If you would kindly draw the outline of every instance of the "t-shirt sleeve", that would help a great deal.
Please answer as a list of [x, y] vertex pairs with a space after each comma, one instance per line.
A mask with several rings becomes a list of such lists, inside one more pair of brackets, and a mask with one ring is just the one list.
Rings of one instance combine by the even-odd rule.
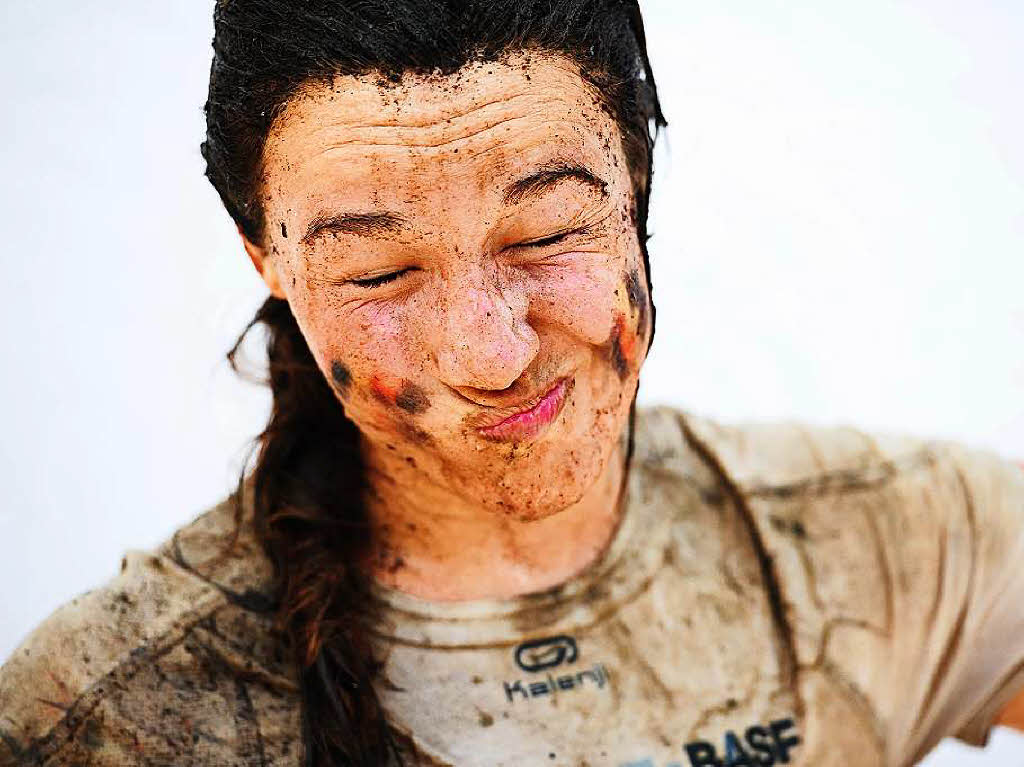
[[[807, 537], [798, 547], [809, 563], [812, 593], [795, 612], [813, 613], [808, 604], [817, 601], [824, 619], [814, 627], [795, 618], [811, 638], [797, 643], [816, 647], [816, 660], [807, 667], [827, 668], [855, 695], [862, 695], [882, 734], [888, 764], [915, 764], [943, 738], [951, 736], [974, 746], [985, 746], [998, 714], [1024, 685], [1024, 471], [994, 453], [953, 442], [865, 434], [873, 448], [851, 465], [848, 456], [833, 459], [836, 433], [817, 432], [817, 453], [825, 468], [822, 492], [801, 511], [807, 518]], [[801, 577], [791, 572], [785, 583], [791, 588]]]
[[987, 451], [971, 450], [959, 445], [945, 445], [948, 456], [963, 484], [964, 509], [973, 538], [969, 560], [947, 562], [947, 566], [968, 568], [969, 587], [949, 640], [945, 672], [929, 711], [936, 723], [956, 722], [955, 737], [974, 745], [985, 745], [997, 717], [1015, 696], [1024, 690], [1024, 469]]
[[777, 587], [801, 702], [808, 719], [805, 747], [826, 749], [838, 726], [866, 733], [865, 746], [878, 750], [882, 764], [909, 765], [924, 757], [943, 737], [952, 736], [972, 745], [984, 745], [1000, 712], [1024, 687], [1024, 472], [1016, 462], [954, 442], [872, 433], [845, 427], [819, 427], [793, 423], [724, 425], [689, 417], [689, 427], [717, 458], [742, 497]]
[[166, 699], [157, 699], [158, 682], [167, 686], [169, 664], [188, 668], [182, 657], [182, 637], [225, 600], [213, 586], [197, 579], [170, 560], [140, 549], [126, 550], [119, 574], [59, 606], [27, 635], [0, 667], [0, 765], [128, 765], [141, 763], [147, 745], [124, 725], [124, 718], [145, 718], [148, 723], [166, 721], [153, 710], [169, 705]]

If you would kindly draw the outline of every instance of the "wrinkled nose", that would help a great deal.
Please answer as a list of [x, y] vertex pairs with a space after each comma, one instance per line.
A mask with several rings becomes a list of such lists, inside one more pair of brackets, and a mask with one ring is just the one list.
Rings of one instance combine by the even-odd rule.
[[516, 381], [539, 352], [539, 338], [527, 321], [529, 300], [525, 290], [511, 281], [502, 279], [497, 266], [474, 264], [467, 259], [465, 266], [447, 283], [440, 302], [435, 340], [435, 354], [440, 378], [452, 387], [471, 387], [483, 389], [503, 390]]

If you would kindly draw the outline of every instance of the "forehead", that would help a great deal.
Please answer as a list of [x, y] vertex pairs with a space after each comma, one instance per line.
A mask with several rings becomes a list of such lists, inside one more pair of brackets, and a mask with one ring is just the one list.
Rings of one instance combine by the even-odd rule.
[[453, 189], [483, 191], [529, 165], [552, 159], [576, 159], [595, 169], [621, 166], [621, 149], [614, 120], [603, 110], [596, 91], [580, 74], [577, 66], [562, 57], [529, 55], [498, 62], [474, 62], [450, 75], [407, 75], [397, 84], [372, 75], [336, 77], [331, 83], [311, 84], [290, 100], [271, 128], [264, 153], [265, 194], [296, 213], [329, 197], [332, 202], [368, 203], [384, 196], [412, 200], [434, 197], [449, 200]]

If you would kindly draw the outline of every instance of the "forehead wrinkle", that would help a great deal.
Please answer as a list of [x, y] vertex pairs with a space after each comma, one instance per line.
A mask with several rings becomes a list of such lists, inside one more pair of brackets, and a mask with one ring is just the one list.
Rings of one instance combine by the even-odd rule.
[[[380, 163], [397, 160], [401, 164], [393, 166], [388, 176], [392, 178], [408, 178], [422, 184], [427, 182], [433, 172], [442, 174], [448, 179], [443, 186], [429, 183], [443, 198], [447, 198], [447, 184], [472, 185], [481, 197], [497, 196], [508, 182], [546, 164], [557, 161], [583, 164], [597, 170], [607, 165], [600, 148], [600, 136], [596, 134], [588, 136], [575, 131], [561, 144], [552, 144], [549, 130], [540, 130], [546, 126], [539, 125], [537, 130], [510, 138], [502, 131], [497, 142], [480, 150], [446, 157], [441, 165], [428, 151], [416, 158], [409, 158], [406, 145], [372, 145], [389, 151], [378, 156], [367, 156], [366, 152], [359, 151], [351, 144], [322, 150], [322, 154], [339, 153], [357, 156], [345, 161], [334, 159], [331, 165], [357, 175], [351, 178], [374, 178], [380, 174]], [[366, 208], [367, 204], [353, 200], [348, 206], [338, 203], [338, 207]], [[362, 185], [361, 181], [344, 183], [335, 181], [343, 186]], [[574, 127], [575, 123], [564, 119], [566, 125]], [[414, 196], [422, 200], [423, 191]], [[501, 214], [500, 219], [510, 214]], [[410, 161], [415, 164], [405, 166]]]
[[[548, 99], [539, 103], [534, 101], [527, 111], [517, 114], [502, 113], [494, 116], [488, 115], [480, 121], [473, 120], [466, 126], [451, 124], [447, 119], [416, 126], [382, 124], [373, 126], [326, 125], [321, 121], [316, 121], [316, 127], [300, 138], [315, 143], [319, 134], [343, 134], [324, 141], [328, 149], [350, 145], [438, 148], [454, 145], [496, 128], [510, 129], [519, 123], [533, 120], [540, 124], [547, 122], [563, 122], [571, 126], [576, 124], [568, 119], [569, 113], [582, 115], [582, 111], [561, 99]], [[557, 110], [549, 110], [547, 106], [558, 106]], [[349, 137], [344, 134], [356, 134]]]
[[[506, 106], [521, 99], [526, 99], [532, 102], [537, 102], [537, 90], [533, 89], [499, 97], [477, 104], [470, 105], [463, 111], [445, 111], [445, 107], [449, 106], [450, 101], [441, 104], [442, 112], [438, 115], [427, 115], [420, 120], [416, 121], [417, 112], [408, 110], [409, 105], [421, 106], [427, 101], [417, 95], [417, 99], [406, 104], [401, 108], [396, 107], [392, 101], [383, 108], [378, 104], [364, 106], [374, 119], [373, 121], [348, 123], [348, 127], [355, 129], [362, 128], [421, 128], [455, 122], [471, 117], [495, 105]], [[393, 121], [381, 121], [384, 112], [395, 112]], [[555, 97], [544, 100], [553, 102], [563, 100]], [[347, 109], [345, 113], [353, 113], [353, 109]], [[318, 103], [323, 103], [322, 99], [318, 99]]]
[[[552, 145], [550, 135], [545, 135], [537, 138], [530, 137], [522, 143], [513, 145], [508, 139], [503, 139], [487, 147], [478, 150], [467, 156], [469, 162], [480, 160], [480, 158], [493, 152], [505, 150], [506, 159], [511, 159], [537, 147]], [[582, 136], [574, 135], [573, 139], [578, 139], [578, 149], [582, 152], [586, 152], [586, 139]], [[563, 122], [571, 127], [575, 124], [567, 120], [555, 122]]]
[[502, 125], [530, 118], [529, 114], [518, 117], [506, 118], [461, 136], [445, 140], [432, 142], [428, 141], [416, 142], [415, 141], [396, 143], [369, 141], [362, 138], [355, 138], [347, 140], [334, 141], [322, 150], [325, 155], [332, 150], [355, 144], [363, 146], [410, 148], [408, 147], [437, 148], [444, 147], [471, 139], [475, 136]]
[[[449, 157], [448, 162], [462, 162], [471, 163], [492, 152], [503, 151], [511, 158], [537, 146], [552, 144], [552, 135], [557, 125], [565, 128], [560, 137], [577, 145], [581, 151], [585, 151], [588, 136], [578, 130], [579, 124], [566, 116], [532, 124], [519, 132], [503, 131], [499, 133], [496, 141], [457, 158]], [[471, 134], [447, 141], [433, 144], [421, 143], [415, 144], [399, 143], [369, 142], [355, 139], [347, 141], [336, 141], [319, 149], [311, 158], [326, 157], [338, 153], [350, 153], [357, 148], [389, 150], [397, 150], [394, 154], [401, 157], [403, 150], [418, 149], [426, 150], [446, 148], [460, 142], [468, 142], [474, 139], [482, 140], [484, 134], [504, 126], [509, 127], [509, 123], [525, 120], [530, 116], [509, 119], [481, 129]], [[597, 142], [601, 137], [595, 132], [591, 137]], [[365, 154], [360, 153], [359, 158], [368, 159]]]

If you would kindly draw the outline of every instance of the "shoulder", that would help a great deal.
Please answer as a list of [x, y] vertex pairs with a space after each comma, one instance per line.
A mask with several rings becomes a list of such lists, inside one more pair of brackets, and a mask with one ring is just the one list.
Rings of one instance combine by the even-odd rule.
[[902, 763], [925, 752], [941, 737], [954, 734], [970, 743], [983, 744], [995, 716], [1024, 679], [1024, 616], [1018, 608], [1024, 596], [1024, 576], [1017, 565], [1024, 557], [1024, 474], [1016, 465], [990, 451], [947, 440], [866, 430], [844, 425], [823, 426], [797, 422], [726, 423], [676, 410], [680, 444], [690, 447], [717, 476], [737, 515], [745, 520], [768, 583], [772, 584], [782, 630], [808, 710], [831, 711], [836, 718], [858, 716], [894, 762]]
[[816, 425], [794, 420], [758, 422], [726, 422], [688, 413], [681, 413], [692, 441], [710, 455], [739, 487], [751, 492], [800, 486], [809, 482], [837, 481], [863, 475], [873, 475], [888, 468], [894, 471], [930, 462], [939, 447], [939, 443], [907, 435], [874, 433], [848, 425]]
[[846, 425], [822, 426], [791, 420], [760, 422], [731, 422], [715, 419], [672, 406], [659, 405], [637, 408], [637, 459], [644, 465], [670, 465], [685, 473], [709, 473], [741, 500], [781, 499], [884, 485], [888, 481], [934, 469], [939, 463], [954, 465], [950, 458], [957, 454], [957, 445], [905, 435], [874, 433]]
[[746, 505], [758, 510], [796, 505], [806, 508], [813, 498], [834, 510], [828, 499], [840, 497], [872, 499], [871, 509], [921, 516], [954, 517], [975, 525], [1008, 515], [1011, 523], [1019, 522], [1024, 473], [1021, 467], [989, 450], [975, 448], [956, 441], [859, 428], [849, 425], [820, 425], [792, 420], [760, 422], [726, 422], [664, 404], [637, 408], [637, 459], [646, 466], [670, 466], [691, 474], [706, 467]]
[[186, 755], [205, 755], [217, 762], [217, 753], [255, 747], [257, 714], [269, 715], [296, 686], [272, 632], [269, 614], [252, 609], [259, 593], [267, 565], [245, 547], [253, 542], [242, 539], [232, 555], [216, 560], [234, 504], [227, 499], [190, 522], [153, 550], [127, 550], [117, 575], [58, 607], [23, 640], [0, 669], [0, 764], [123, 764], [163, 756], [172, 761]]
[[931, 593], [945, 560], [968, 561], [977, 522], [972, 513], [970, 469], [993, 459], [986, 453], [968, 451], [954, 443], [905, 435], [872, 432], [845, 425], [824, 426], [792, 421], [728, 423], [677, 410], [682, 442], [711, 469], [738, 515], [744, 519], [770, 577], [778, 582], [783, 611], [797, 628], [794, 643], [798, 662], [821, 662], [821, 637], [831, 632], [830, 621], [864, 625], [883, 633], [891, 632], [901, 594], [911, 600]]
[[[757, 423], [725, 423], [687, 413], [679, 413], [688, 442], [731, 485], [753, 516], [778, 532], [793, 533], [793, 523], [810, 520], [829, 525], [855, 526], [859, 518], [872, 528], [871, 539], [881, 535], [905, 548], [924, 538], [934, 543], [939, 535], [943, 546], [975, 547], [977, 554], [993, 554], [990, 547], [1013, 546], [1020, 536], [1024, 498], [1024, 473], [1013, 463], [990, 450], [976, 448], [951, 440], [861, 429], [846, 425], [814, 425], [793, 421]], [[987, 538], [990, 549], [981, 549]]]

